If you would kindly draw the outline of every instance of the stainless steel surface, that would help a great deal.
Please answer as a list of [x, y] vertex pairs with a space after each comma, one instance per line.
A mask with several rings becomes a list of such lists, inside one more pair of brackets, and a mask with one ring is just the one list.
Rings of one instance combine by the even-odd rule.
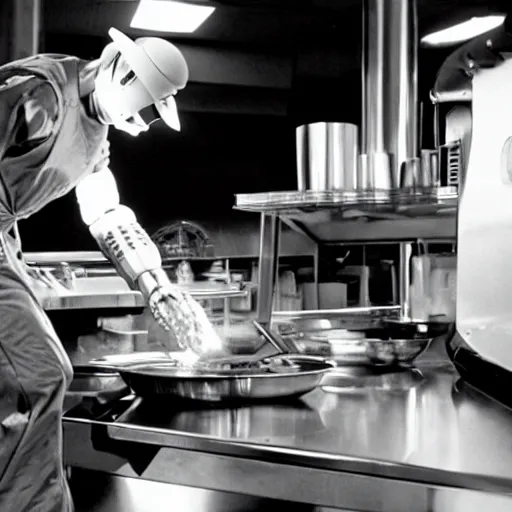
[[181, 288], [186, 290], [192, 297], [201, 300], [225, 299], [245, 297], [247, 296], [249, 290], [242, 288], [239, 284], [225, 285], [221, 285], [217, 283], [211, 283], [211, 285], [205, 284], [201, 282], [197, 282], [191, 285], [181, 285]]
[[398, 187], [398, 182], [395, 183], [395, 179], [393, 175], [393, 159], [388, 153], [380, 152], [374, 152], [367, 155], [360, 162], [363, 167], [361, 171], [363, 180], [362, 189], [363, 190], [380, 194], [387, 199], [392, 189]]
[[[316, 343], [329, 348], [330, 357], [338, 366], [361, 365], [370, 367], [381, 366], [411, 365], [421, 354], [427, 350], [435, 336], [446, 338], [449, 328], [443, 329], [439, 328], [437, 333], [428, 333], [425, 325], [423, 329], [410, 325], [391, 328], [381, 319], [362, 318], [358, 321], [356, 317], [349, 317], [331, 322], [327, 319], [308, 321], [304, 319], [298, 321], [292, 321], [282, 326], [282, 330], [288, 328], [287, 337], [294, 338], [299, 343]], [[329, 327], [333, 323], [337, 327]]]
[[273, 320], [286, 319], [292, 319], [300, 322], [303, 320], [311, 321], [316, 320], [320, 322], [328, 321], [331, 326], [335, 327], [339, 324], [336, 322], [344, 322], [345, 317], [349, 318], [353, 316], [361, 316], [365, 322], [368, 317], [379, 318], [392, 315], [397, 315], [400, 310], [400, 306], [371, 306], [367, 307], [356, 307], [335, 309], [323, 310], [291, 311], [277, 311], [273, 313]]
[[418, 43], [417, 10], [415, 0], [365, 0], [363, 7], [363, 124], [361, 153], [368, 155], [368, 173], [377, 187], [396, 187], [399, 183], [399, 173], [403, 163], [418, 156], [417, 83], [417, 51]]
[[357, 313], [352, 315], [348, 314], [337, 316], [321, 318], [309, 317], [291, 317], [278, 319], [274, 316], [274, 324], [278, 329], [281, 324], [284, 331], [287, 325], [300, 333], [304, 333], [307, 336], [310, 332], [317, 333], [321, 333], [325, 331], [344, 329], [356, 331], [364, 329], [376, 328], [382, 326], [382, 318], [375, 315], [363, 315]]
[[[512, 427], [512, 412], [462, 383], [446, 357], [443, 345], [434, 344], [421, 356], [415, 369], [397, 372], [344, 368], [325, 375], [321, 387], [297, 401], [281, 404], [182, 409], [137, 401], [114, 423], [84, 419], [72, 411], [64, 417], [65, 464], [129, 477], [345, 509], [372, 512], [508, 512], [512, 506], [512, 453], [508, 433]], [[122, 449], [121, 441], [137, 442], [137, 453], [158, 448], [143, 466], [132, 466], [133, 449]], [[101, 447], [92, 442], [100, 434], [107, 435], [107, 443]]]
[[144, 298], [141, 293], [137, 291], [123, 291], [125, 292], [99, 293], [83, 293], [83, 294], [71, 292], [65, 295], [59, 295], [47, 296], [40, 299], [43, 309], [48, 310], [94, 309], [144, 308], [145, 304]]
[[280, 220], [276, 215], [261, 213], [260, 238], [259, 272], [258, 281], [259, 288], [257, 296], [257, 320], [259, 324], [265, 327], [269, 327], [271, 319], [273, 301], [278, 271], [279, 244], [281, 227]]
[[[239, 462], [238, 471], [248, 472], [252, 479], [262, 474], [251, 461], [272, 462], [266, 468], [281, 483], [297, 468], [317, 468], [325, 480], [334, 471], [337, 482], [345, 482], [348, 474], [364, 476], [365, 485], [356, 485], [357, 477], [350, 481], [360, 492], [365, 487], [374, 496], [381, 496], [379, 486], [372, 487], [373, 478], [384, 478], [397, 492], [400, 488], [399, 481], [446, 488], [462, 488], [490, 492], [512, 492], [512, 451], [508, 433], [512, 427], [512, 414], [510, 410], [480, 394], [462, 383], [447, 358], [442, 345], [434, 345], [418, 359], [416, 369], [393, 373], [377, 371], [367, 372], [360, 371], [338, 376], [336, 381], [329, 372], [324, 378], [325, 389], [317, 389], [288, 407], [269, 405], [270, 409], [249, 408], [250, 414], [241, 414], [239, 407], [229, 408], [232, 412], [229, 420], [224, 412], [198, 415], [188, 414], [186, 425], [178, 409], [167, 407], [145, 407], [138, 412], [137, 405], [115, 423], [108, 425], [108, 434], [118, 440], [128, 440], [181, 450], [194, 450], [220, 458], [235, 456]], [[313, 481], [301, 484], [313, 496], [318, 496]], [[251, 488], [249, 481], [235, 479], [237, 489]], [[163, 460], [145, 474], [146, 479], [153, 471], [163, 471]], [[176, 459], [169, 457], [167, 471], [174, 473]], [[353, 496], [355, 492], [345, 487], [344, 495]], [[81, 423], [68, 417], [64, 423]], [[429, 508], [416, 509], [412, 507], [399, 510], [433, 510]], [[337, 504], [348, 502], [339, 495]], [[384, 510], [363, 507], [362, 510]]]
[[410, 291], [411, 277], [410, 264], [412, 253], [412, 243], [400, 243], [400, 265], [399, 292], [400, 308], [401, 306], [400, 314], [400, 318], [405, 321], [411, 321], [411, 315]]
[[298, 353], [300, 352], [293, 342], [290, 340], [286, 340], [277, 333], [274, 333], [271, 329], [266, 327], [262, 325], [259, 322], [255, 321], [253, 323], [256, 329], [261, 336], [276, 349], [278, 353], [284, 354], [291, 353]]
[[269, 214], [276, 214], [305, 221], [309, 215], [312, 224], [319, 224], [322, 220], [334, 214], [346, 220], [361, 217], [373, 219], [405, 219], [409, 217], [425, 217], [444, 214], [453, 215], [458, 200], [457, 191], [440, 195], [437, 189], [418, 189], [412, 195], [409, 190], [388, 190], [348, 192], [340, 190], [332, 191], [299, 191], [271, 192], [236, 195], [236, 209], [251, 212], [261, 212]]
[[98, 251], [75, 251], [71, 252], [30, 252], [24, 253], [24, 259], [29, 264], [59, 264], [64, 261], [70, 263], [107, 263], [108, 261], [102, 253]]
[[[315, 287], [313, 297], [313, 307], [317, 310], [320, 306], [320, 245], [314, 236], [316, 245], [314, 255], [314, 261], [313, 274]], [[311, 233], [308, 230], [308, 236], [312, 237]], [[294, 224], [292, 221], [292, 225]]]
[[358, 126], [346, 123], [318, 122], [312, 124], [304, 125], [297, 128], [296, 133], [297, 173], [298, 189], [302, 191], [311, 190], [320, 191], [340, 189], [347, 191], [353, 191], [358, 188], [357, 177], [358, 149]]
[[116, 476], [94, 471], [72, 468], [70, 482], [70, 486], [74, 501], [75, 512], [167, 512], [171, 510], [175, 512], [255, 512], [261, 510], [291, 509], [295, 512], [320, 512], [314, 506], [254, 497], [243, 495], [175, 485], [140, 479]]
[[499, 66], [478, 74], [473, 78], [472, 129], [471, 152], [469, 158], [459, 210], [458, 225], [457, 285], [456, 302], [457, 330], [467, 343], [485, 359], [512, 372], [512, 317], [510, 311], [512, 300], [512, 218], [510, 208], [512, 179], [510, 171], [512, 163], [510, 120], [512, 116], [512, 107], [509, 84], [512, 79], [512, 60], [508, 59]]
[[421, 190], [422, 186], [422, 177], [421, 158], [415, 157], [402, 162], [399, 178], [399, 186], [404, 190], [406, 190], [410, 193], [416, 194], [418, 190]]
[[440, 185], [439, 184], [439, 151], [435, 150], [421, 149], [421, 186], [428, 188]]
[[281, 220], [298, 234], [302, 235], [306, 232], [319, 243], [338, 244], [348, 244], [356, 242], [373, 243], [386, 243], [420, 239], [426, 240], [438, 240], [442, 243], [453, 243], [456, 237], [456, 207], [447, 210], [445, 215], [412, 218], [376, 219], [371, 222], [360, 222], [357, 217], [351, 220], [342, 213], [327, 210], [311, 212], [304, 211], [294, 214], [293, 218], [288, 216], [281, 216]]
[[[83, 508], [88, 512], [113, 512], [117, 511], [144, 512], [167, 509], [171, 502], [174, 510], [182, 510], [168, 494], [164, 496], [155, 489], [159, 481], [186, 486], [186, 490], [179, 487], [181, 493], [187, 494], [183, 510], [200, 511], [200, 503], [206, 506], [205, 510], [216, 511], [214, 504], [203, 499], [195, 501], [190, 495], [192, 488], [212, 489], [230, 493], [231, 501], [226, 501], [222, 496], [219, 508], [223, 512], [230, 512], [229, 505], [237, 501], [232, 492], [266, 500], [251, 509], [249, 499], [234, 510], [241, 512], [288, 509], [297, 512], [333, 512], [342, 510], [348, 512], [480, 512], [487, 509], [496, 512], [509, 512], [512, 502], [512, 497], [497, 493], [476, 492], [472, 490], [363, 475], [346, 472], [330, 471], [272, 461], [265, 461], [192, 451], [187, 448], [160, 448], [144, 471], [135, 472], [129, 462], [130, 456], [122, 457], [96, 451], [91, 447], [91, 425], [67, 422], [65, 439], [72, 436], [75, 442], [70, 441], [65, 452], [68, 462], [103, 474], [109, 480], [101, 479], [102, 485], [86, 476], [81, 480], [89, 483], [88, 502], [102, 498], [111, 499], [105, 508]], [[260, 505], [271, 504], [270, 499], [289, 501], [270, 508]], [[121, 491], [128, 491], [129, 495], [122, 496]]]

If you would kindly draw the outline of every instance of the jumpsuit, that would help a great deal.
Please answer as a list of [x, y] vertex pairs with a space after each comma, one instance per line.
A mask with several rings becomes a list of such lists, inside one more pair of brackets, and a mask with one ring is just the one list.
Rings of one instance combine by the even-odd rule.
[[[0, 66], [0, 512], [72, 512], [73, 506], [63, 469], [61, 417], [65, 393], [73, 374], [71, 363], [49, 320], [31, 289], [29, 276], [19, 246], [9, 233], [19, 219], [26, 218], [53, 200], [71, 191], [80, 180], [95, 170], [105, 152], [108, 128], [89, 115], [82, 100], [83, 83], [81, 72], [86, 63], [74, 57], [58, 55], [41, 55]], [[21, 154], [9, 152], [17, 114], [33, 93], [33, 76], [50, 85], [55, 93], [56, 113], [54, 128], [49, 136]]]

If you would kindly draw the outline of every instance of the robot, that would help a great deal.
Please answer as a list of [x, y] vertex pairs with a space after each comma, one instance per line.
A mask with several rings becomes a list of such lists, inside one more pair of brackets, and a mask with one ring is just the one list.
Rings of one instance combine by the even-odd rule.
[[72, 378], [72, 366], [34, 291], [34, 282], [41, 281], [24, 262], [16, 226], [18, 220], [29, 217], [51, 201], [75, 189], [82, 218], [102, 251], [132, 288], [141, 290], [157, 322], [168, 330], [173, 330], [181, 348], [192, 354], [221, 349], [221, 343], [200, 305], [170, 282], [162, 268], [159, 251], [139, 224], [133, 211], [121, 204], [114, 176], [109, 167], [108, 126], [136, 135], [148, 130], [151, 124], [160, 119], [173, 129], [181, 128], [174, 95], [187, 84], [188, 68], [185, 59], [174, 45], [160, 38], [143, 38], [133, 41], [115, 28], [108, 31], [112, 40], [96, 61], [85, 61], [66, 55], [42, 54], [6, 64], [0, 68], [0, 265], [0, 510], [22, 512], [67, 512], [74, 509], [63, 471], [61, 418], [65, 391]]

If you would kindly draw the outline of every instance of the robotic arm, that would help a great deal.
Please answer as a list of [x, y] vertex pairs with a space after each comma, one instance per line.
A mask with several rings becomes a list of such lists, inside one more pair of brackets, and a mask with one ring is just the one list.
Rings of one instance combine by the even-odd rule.
[[166, 330], [171, 330], [175, 333], [179, 346], [183, 349], [191, 349], [197, 354], [222, 349], [222, 343], [202, 308], [190, 295], [171, 283], [161, 265], [161, 259], [158, 249], [137, 221], [135, 214], [131, 209], [120, 204], [118, 190], [114, 176], [106, 165], [87, 177], [75, 188], [82, 218], [98, 243], [101, 250], [132, 289], [139, 289], [147, 300], [154, 318]]

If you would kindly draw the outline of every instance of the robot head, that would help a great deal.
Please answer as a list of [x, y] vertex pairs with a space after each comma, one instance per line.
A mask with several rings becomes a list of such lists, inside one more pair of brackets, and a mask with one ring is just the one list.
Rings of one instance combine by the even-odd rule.
[[100, 66], [95, 82], [95, 95], [102, 109], [108, 116], [111, 123], [117, 128], [134, 135], [147, 130], [152, 122], [161, 119], [169, 126], [176, 130], [181, 129], [174, 95], [185, 86], [188, 80], [188, 68], [184, 57], [176, 47], [167, 41], [159, 38], [141, 38], [134, 41], [112, 27], [108, 33], [113, 41], [104, 50], [100, 59]]

